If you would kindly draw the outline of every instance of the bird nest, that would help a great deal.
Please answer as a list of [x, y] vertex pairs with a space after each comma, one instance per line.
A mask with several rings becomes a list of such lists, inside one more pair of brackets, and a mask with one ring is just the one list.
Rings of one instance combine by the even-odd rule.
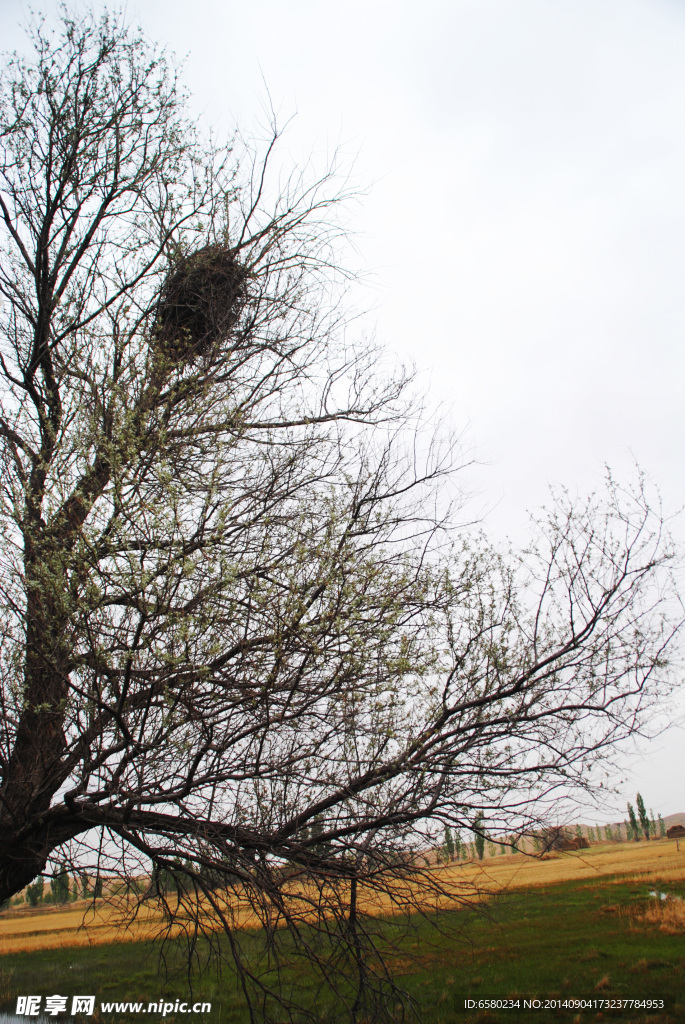
[[211, 352], [235, 327], [245, 300], [246, 271], [237, 260], [232, 250], [218, 244], [202, 248], [181, 258], [170, 270], [161, 292], [156, 312], [153, 342], [158, 351], [175, 362], [185, 362]]

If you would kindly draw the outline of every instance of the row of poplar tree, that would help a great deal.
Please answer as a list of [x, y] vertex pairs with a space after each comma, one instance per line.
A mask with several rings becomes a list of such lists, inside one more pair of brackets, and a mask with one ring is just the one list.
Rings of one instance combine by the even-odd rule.
[[[639, 841], [643, 836], [646, 840], [666, 837], [666, 826], [661, 815], [655, 816], [653, 809], [648, 813], [642, 795], [638, 792], [636, 798], [636, 810], [630, 802], [627, 803], [628, 817], [623, 823], [583, 827], [579, 824], [575, 828], [576, 837], [584, 837], [593, 842], [610, 841], [608, 842]], [[515, 835], [488, 840], [483, 833], [483, 821], [482, 816], [474, 821], [473, 839], [464, 843], [458, 830], [446, 826], [444, 842], [440, 852], [442, 861], [452, 861], [466, 859], [484, 859], [486, 846], [490, 857], [519, 851], [523, 837]], [[533, 834], [530, 838], [536, 852], [542, 850], [542, 836]]]
[[49, 888], [46, 892], [45, 880], [42, 876], [38, 877], [35, 882], [27, 886], [25, 894], [27, 903], [32, 906], [40, 904], [66, 904], [81, 898], [98, 898], [102, 896], [102, 879], [98, 876], [93, 878], [84, 873], [70, 877], [66, 864], [62, 864], [57, 872], [49, 881]]
[[636, 798], [637, 816], [635, 809], [630, 802], [627, 803], [628, 819], [625, 823], [627, 838], [639, 841], [642, 833], [645, 839], [666, 837], [666, 827], [660, 813], [656, 820], [652, 809], [648, 815], [642, 795], [638, 792]]

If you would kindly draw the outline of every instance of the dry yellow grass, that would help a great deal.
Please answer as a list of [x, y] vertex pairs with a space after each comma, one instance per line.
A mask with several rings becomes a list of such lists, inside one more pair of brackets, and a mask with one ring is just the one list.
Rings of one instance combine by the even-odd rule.
[[[163, 932], [175, 936], [190, 923], [192, 932], [194, 926], [189, 916], [182, 908], [175, 914], [174, 923], [168, 924], [158, 903], [135, 903], [131, 900], [111, 905], [103, 901], [93, 907], [92, 903], [81, 901], [67, 907], [17, 908], [0, 916], [0, 953], [21, 952], [42, 949], [99, 945], [115, 942], [143, 941], [154, 938]], [[258, 922], [254, 913], [245, 905], [225, 905], [221, 907], [233, 927], [254, 927]], [[214, 920], [206, 908], [205, 921]]]
[[98, 905], [94, 910], [90, 904], [78, 903], [70, 907], [18, 909], [11, 913], [4, 913], [0, 919], [0, 950], [5, 953], [71, 946], [96, 945], [117, 941], [139, 941], [153, 936], [157, 932], [160, 919], [160, 914], [143, 911], [134, 925], [128, 929], [122, 926], [119, 914], [106, 904]]
[[565, 881], [600, 879], [622, 881], [666, 882], [685, 880], [685, 849], [677, 852], [676, 841], [661, 840], [649, 843], [595, 844], [588, 849], [538, 858], [521, 855], [489, 859], [482, 862], [472, 862], [461, 867], [451, 866], [441, 869], [452, 876], [463, 877], [477, 887], [494, 893], [507, 889], [516, 889], [550, 885]]
[[[520, 854], [433, 868], [425, 872], [428, 882], [439, 882], [454, 899], [469, 902], [487, 898], [503, 891], [547, 886], [565, 881], [602, 879], [606, 882], [637, 881], [661, 885], [685, 879], [685, 849], [677, 852], [675, 841], [663, 840], [649, 843], [597, 844], [586, 850], [535, 858]], [[121, 911], [102, 903], [94, 909], [85, 902], [61, 908], [15, 908], [0, 915], [0, 950], [6, 953], [71, 946], [97, 945], [117, 941], [140, 941], [156, 935], [163, 922], [161, 912], [152, 904], [142, 904], [134, 924], [124, 927]], [[649, 908], [636, 922], [682, 931], [685, 907], [682, 903], [664, 901]], [[405, 901], [401, 886], [389, 895], [359, 894], [365, 910], [375, 913], [390, 913]], [[258, 921], [246, 905], [234, 904], [224, 907], [235, 927], [251, 927]], [[291, 899], [301, 904], [305, 915], [309, 895], [305, 886], [292, 890]], [[434, 906], [448, 901], [431, 895], [428, 886], [422, 894], [423, 905]], [[182, 917], [173, 930], [177, 932], [184, 926]], [[206, 920], [214, 920], [207, 907]]]
[[682, 935], [685, 931], [685, 902], [681, 900], [654, 900], [651, 904], [632, 914], [633, 921], [638, 927], [655, 926], [664, 933], [672, 935]]

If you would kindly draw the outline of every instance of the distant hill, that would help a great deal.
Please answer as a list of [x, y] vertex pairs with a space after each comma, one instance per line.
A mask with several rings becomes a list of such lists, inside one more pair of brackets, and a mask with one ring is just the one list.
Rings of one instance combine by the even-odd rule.
[[[571, 836], [579, 834], [593, 842], [605, 840], [606, 824], [592, 825], [575, 823], [565, 826], [565, 831]], [[613, 840], [626, 841], [628, 837], [626, 830], [626, 818], [621, 821], [607, 823], [613, 835]], [[664, 826], [666, 830], [674, 825], [685, 825], [685, 812], [679, 812], [663, 817]]]
[[[587, 839], [592, 843], [606, 841], [606, 825], [590, 825], [578, 823], [574, 823], [563, 826], [564, 833], [570, 838], [579, 835]], [[626, 819], [622, 821], [608, 823], [613, 841], [624, 842], [628, 841], [629, 835], [626, 830]], [[685, 812], [679, 812], [662, 817], [665, 831], [674, 825], [685, 825]], [[521, 839], [517, 845], [520, 852], [533, 853], [538, 851], [540, 845], [533, 839], [529, 837]], [[507, 842], [506, 837], [493, 837], [493, 841], [486, 844], [485, 857], [496, 855], [505, 850], [500, 850], [499, 843]], [[427, 857], [432, 861], [438, 859], [440, 855], [438, 851], [431, 851]], [[657, 821], [657, 834], [655, 838], [659, 838], [659, 829]], [[496, 849], [492, 849], [494, 843]]]
[[[540, 852], [540, 841], [531, 837], [521, 838], [517, 844], [517, 850], [512, 850], [509, 844], [511, 837], [494, 835], [486, 841], [484, 852], [485, 859], [515, 852], [531, 854]], [[570, 838], [580, 835], [591, 843], [606, 842], [606, 824], [590, 825], [579, 823], [572, 823], [561, 826], [565, 834]], [[445, 855], [445, 849], [442, 843], [439, 847], [425, 850], [417, 855], [417, 861], [428, 866], [443, 862]], [[622, 821], [607, 823], [611, 834], [610, 839], [615, 842], [627, 842], [629, 837], [626, 831], [626, 819]], [[685, 812], [679, 812], [662, 817], [665, 830], [675, 825], [685, 825]], [[461, 846], [461, 852], [456, 859], [469, 859], [477, 856], [471, 840], [472, 836], [467, 832], [467, 844]], [[659, 829], [657, 820], [657, 835], [650, 838], [659, 838]], [[542, 836], [542, 829], [537, 835]]]
[[[685, 825], [685, 812], [680, 812], [662, 817], [666, 827], [667, 828], [677, 824]], [[584, 835], [585, 835], [589, 827], [586, 825], [580, 825]], [[614, 822], [610, 823], [612, 828], [618, 828], [618, 825], [624, 823]], [[576, 826], [571, 826], [572, 830]], [[603, 828], [605, 826], [599, 826]]]

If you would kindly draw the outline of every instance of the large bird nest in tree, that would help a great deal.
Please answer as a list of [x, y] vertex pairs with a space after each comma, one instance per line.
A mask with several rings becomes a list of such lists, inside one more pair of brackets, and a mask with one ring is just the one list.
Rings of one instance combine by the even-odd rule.
[[221, 245], [210, 245], [184, 256], [171, 268], [162, 289], [157, 307], [153, 332], [153, 344], [160, 353], [175, 362], [186, 362], [209, 353], [234, 330], [246, 297], [246, 270], [237, 260], [234, 251]]

